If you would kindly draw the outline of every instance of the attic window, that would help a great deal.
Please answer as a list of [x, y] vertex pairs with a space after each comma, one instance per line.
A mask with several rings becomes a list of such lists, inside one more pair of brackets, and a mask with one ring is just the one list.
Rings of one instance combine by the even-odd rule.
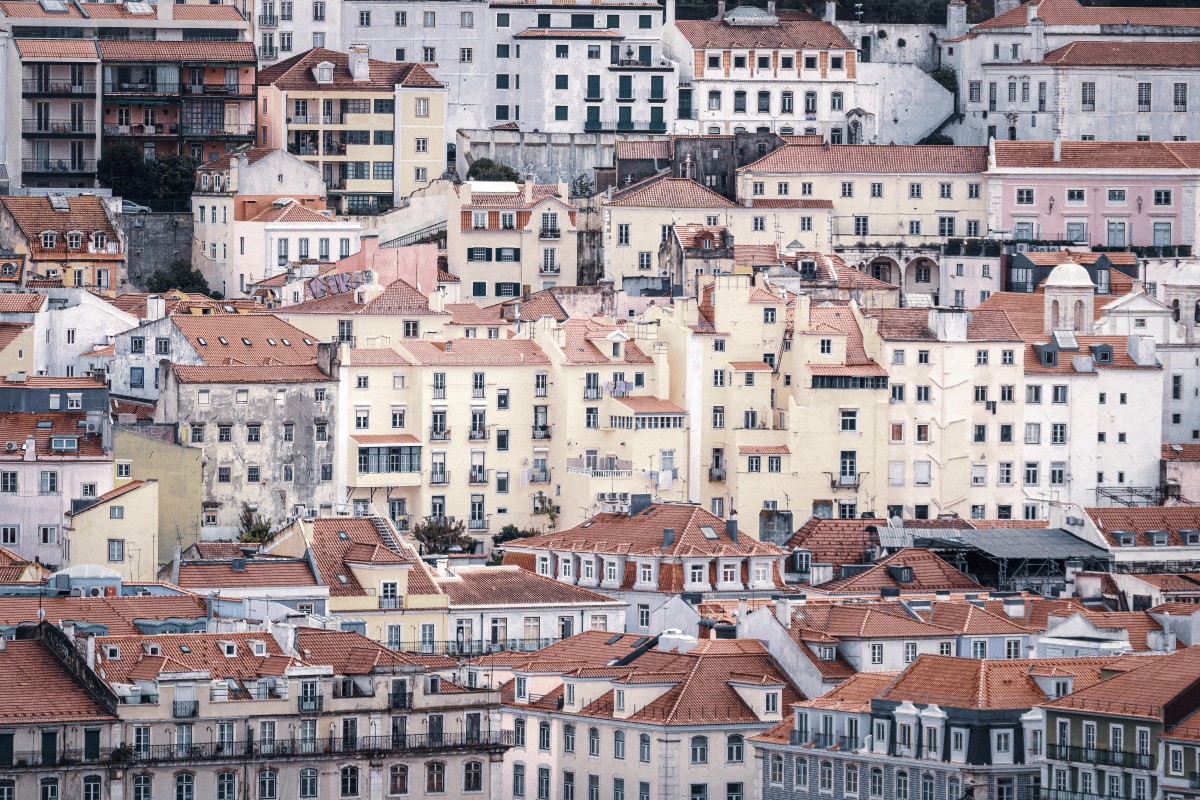
[[268, 338], [267, 341], [270, 346], [276, 346], [276, 342], [273, 338]]
[[703, 525], [699, 527], [702, 534], [706, 539], [714, 540], [718, 538], [718, 535], [712, 526], [707, 525]]
[[228, 340], [224, 337], [219, 335], [218, 340], [222, 345], [227, 345], [229, 344]]
[[39, 429], [48, 429], [52, 428], [53, 423], [49, 420], [38, 420], [36, 426]]
[[242, 339], [243, 344], [247, 346], [251, 346], [251, 342], [248, 338], [244, 337]]
[[1125, 531], [1121, 531], [1117, 533], [1119, 545], [1123, 547], [1132, 547], [1135, 543], [1135, 535], [1133, 532]]
[[831, 662], [835, 660], [836, 656], [836, 650], [833, 646], [823, 645], [818, 648], [818, 656], [821, 661]]
[[1096, 361], [1099, 363], [1111, 363], [1111, 352], [1106, 349], [1100, 349], [1095, 353]]
[[1148, 538], [1150, 539], [1152, 546], [1158, 547], [1167, 546], [1167, 532], [1164, 530], [1147, 531]]
[[284, 346], [290, 346], [290, 342], [288, 339], [284, 338], [280, 340]]
[[235, 643], [230, 642], [222, 643], [222, 650], [226, 658], [233, 658], [237, 656], [237, 647]]
[[344, 584], [348, 584], [348, 579], [346, 575], [342, 574], [338, 574], [337, 579], [340, 583]]
[[204, 337], [198, 337], [197, 342], [202, 346], [207, 346], [207, 343]]
[[331, 83], [333, 79], [333, 69], [332, 65], [319, 65], [317, 69], [317, 83]]
[[254, 655], [261, 657], [266, 655], [266, 646], [265, 642], [255, 641], [253, 644], [254, 651]]
[[51, 231], [41, 233], [41, 246], [46, 249], [51, 249], [55, 247], [56, 239], [56, 234]]
[[337, 533], [339, 539], [344, 540], [348, 540], [348, 536], [345, 530], [339, 530]]
[[181, 644], [179, 647], [180, 653], [187, 654], [191, 653], [191, 649], [189, 645]]
[[161, 651], [158, 644], [148, 644], [146, 650], [147, 654], [155, 656], [160, 655]]
[[301, 340], [303, 341], [305, 345], [312, 346], [313, 342], [309, 338], [305, 337]]
[[78, 437], [52, 437], [51, 442], [51, 449], [55, 451], [72, 450], [78, 450]]
[[1200, 545], [1200, 531], [1194, 530], [1185, 530], [1180, 532], [1186, 544], [1190, 546]]
[[114, 645], [110, 645], [105, 648], [106, 657], [110, 660], [119, 660], [120, 656], [120, 650], [119, 646]]
[[82, 245], [82, 233], [78, 231], [68, 232], [66, 237], [67, 243], [67, 247], [70, 249], [80, 249]]

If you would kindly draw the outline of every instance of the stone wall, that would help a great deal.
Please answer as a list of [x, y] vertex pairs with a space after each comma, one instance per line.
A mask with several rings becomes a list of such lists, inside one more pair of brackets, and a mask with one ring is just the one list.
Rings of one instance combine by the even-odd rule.
[[156, 271], [167, 267], [176, 259], [191, 260], [191, 245], [193, 237], [193, 219], [190, 213], [165, 212], [161, 213], [119, 214], [115, 215], [126, 241], [129, 282], [139, 291], [144, 291], [146, 282], [150, 275]]
[[480, 158], [488, 158], [511, 167], [523, 176], [532, 173], [538, 183], [554, 183], [562, 180], [568, 182], [581, 173], [592, 175], [594, 167], [613, 167], [613, 147], [619, 136], [609, 133], [547, 133], [510, 130], [458, 130], [456, 167], [459, 177], [464, 179], [471, 164]]

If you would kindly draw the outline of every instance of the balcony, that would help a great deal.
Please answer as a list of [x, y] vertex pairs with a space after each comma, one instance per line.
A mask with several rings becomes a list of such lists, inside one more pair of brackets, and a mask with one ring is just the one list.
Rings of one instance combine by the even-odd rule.
[[536, 441], [549, 440], [551, 439], [551, 426], [547, 425], [535, 425], [532, 426], [532, 439]]
[[378, 598], [378, 607], [381, 609], [399, 609], [401, 606], [400, 599], [394, 596], [390, 597], [382, 596]]
[[343, 115], [340, 113], [325, 115], [301, 115], [293, 116], [288, 118], [288, 124], [294, 126], [343, 125]]
[[632, 460], [608, 459], [589, 464], [585, 458], [567, 459], [567, 474], [576, 474], [594, 478], [621, 478], [632, 477]]
[[650, 121], [647, 127], [650, 132], [665, 132], [667, 128], [666, 121]]
[[174, 124], [149, 125], [141, 124], [137, 125], [103, 125], [103, 133], [104, 137], [137, 137], [141, 138], [159, 136], [177, 137], [179, 133], [178, 125]]
[[433, 399], [446, 399], [446, 386], [433, 386]]
[[472, 467], [469, 472], [468, 484], [473, 485], [487, 485], [489, 481], [489, 474], [490, 470], [483, 468]]
[[26, 136], [43, 137], [54, 137], [61, 136], [66, 137], [93, 136], [96, 131], [96, 121], [88, 120], [33, 120], [27, 119], [22, 121], [22, 134]]
[[545, 264], [541, 264], [539, 267], [539, 274], [544, 275], [557, 275], [561, 273], [561, 268], [556, 264], [549, 265]]
[[530, 471], [530, 483], [541, 484], [550, 483], [552, 474], [552, 471], [548, 469], [535, 470]]
[[596, 400], [600, 399], [602, 395], [602, 389], [598, 386], [588, 386], [584, 388], [583, 399], [588, 400]]
[[49, 97], [60, 96], [80, 97], [85, 96], [96, 96], [97, 82], [93, 80], [74, 83], [68, 81], [61, 81], [34, 79], [25, 79], [22, 83], [23, 94]]
[[789, 743], [794, 746], [803, 746], [822, 749], [828, 749], [840, 744], [843, 737], [838, 737], [830, 732], [816, 732], [805, 730], [792, 730], [789, 734]]
[[485, 427], [473, 427], [470, 428], [468, 437], [470, 441], [485, 441], [489, 439], [489, 429]]
[[260, 59], [269, 60], [273, 60], [277, 58], [278, 54], [278, 48], [274, 46], [260, 45], [257, 48], [258, 55]]
[[257, 23], [259, 27], [268, 28], [273, 28], [278, 27], [279, 19], [277, 15], [271, 14], [260, 14], [257, 18]]
[[197, 96], [221, 96], [225, 97], [236, 96], [247, 96], [254, 95], [256, 90], [255, 84], [229, 82], [231, 83], [200, 83], [188, 84], [185, 88], [184, 95]]
[[597, 90], [594, 94], [589, 90], [585, 92], [584, 102], [603, 102], [603, 94]]
[[860, 750], [865, 746], [864, 739], [860, 737], [842, 736], [839, 739], [839, 749], [846, 752]]
[[442, 469], [444, 470], [435, 470], [431, 471], [429, 481], [430, 485], [448, 485], [450, 481], [450, 471]]
[[209, 126], [184, 124], [182, 132], [185, 137], [193, 137], [216, 138], [251, 137], [255, 135], [255, 126], [251, 124], [237, 124], [230, 123]]
[[481, 533], [489, 531], [490, 518], [485, 516], [480, 518], [468, 518], [467, 531], [473, 533]]
[[556, 240], [561, 238], [561, 229], [556, 227], [551, 228], [541, 228], [539, 232], [539, 238], [546, 240]]
[[96, 161], [88, 159], [82, 160], [73, 160], [69, 159], [22, 159], [22, 173], [29, 175], [79, 175], [94, 174], [96, 170]]
[[195, 700], [177, 700], [173, 702], [173, 716], [177, 718], [184, 718], [197, 717], [199, 709], [199, 702]]
[[676, 115], [678, 119], [698, 119], [698, 109], [694, 108], [679, 108]]
[[288, 152], [293, 155], [304, 156], [313, 156], [318, 155], [318, 146], [309, 144], [301, 145], [294, 143], [289, 143], [287, 147]]
[[598, 120], [585, 120], [584, 125], [584, 132], [598, 132], [605, 129], [605, 124]]
[[1118, 750], [1112, 750], [1066, 745], [1047, 745], [1047, 759], [1144, 770], [1154, 769], [1154, 755], [1147, 753], [1134, 753]]
[[850, 489], [856, 491], [861, 487], [862, 478], [868, 473], [842, 474], [838, 474], [826, 473], [831, 475], [830, 480], [831, 489]]
[[323, 696], [318, 695], [314, 696], [309, 696], [301, 695], [297, 700], [297, 708], [299, 712], [321, 712], [323, 709]]
[[409, 709], [413, 707], [413, 694], [410, 692], [389, 692], [389, 709]]
[[1101, 795], [1063, 790], [1053, 789], [1046, 787], [1033, 787], [1030, 796], [1031, 800], [1128, 800], [1124, 795]]
[[722, 467], [710, 467], [708, 472], [709, 476], [709, 481], [715, 482], [726, 481], [726, 468]]
[[471, 657], [508, 651], [521, 652], [533, 652], [561, 641], [556, 638], [520, 638], [510, 639], [501, 637], [496, 639], [478, 640], [468, 638], [462, 640], [412, 641], [388, 642], [387, 646], [395, 651], [426, 654]]
[[103, 86], [104, 95], [178, 95], [180, 91], [180, 83], [173, 81], [164, 82], [160, 81], [106, 81]]
[[449, 441], [451, 436], [451, 428], [437, 428], [435, 427], [430, 429], [429, 436], [429, 440], [432, 442], [442, 442]]

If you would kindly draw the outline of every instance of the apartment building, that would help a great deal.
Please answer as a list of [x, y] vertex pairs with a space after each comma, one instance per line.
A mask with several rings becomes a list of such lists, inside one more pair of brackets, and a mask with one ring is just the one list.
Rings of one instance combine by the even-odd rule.
[[386, 348], [396, 341], [443, 337], [452, 318], [446, 307], [446, 293], [438, 289], [426, 296], [402, 279], [397, 279], [385, 286], [379, 285], [373, 271], [356, 273], [334, 273], [321, 278], [303, 279], [298, 290], [304, 291], [302, 302], [286, 305], [276, 310], [279, 318], [303, 330], [320, 341], [350, 344], [352, 348]]
[[469, 181], [446, 188], [448, 210], [447, 251], [450, 269], [463, 282], [466, 298], [483, 305], [560, 285], [575, 285], [578, 281], [577, 210], [569, 199], [566, 184], [539, 185], [528, 179], [523, 183]]
[[513, 725], [515, 747], [505, 756], [506, 784], [500, 791], [517, 796], [569, 797], [581, 794], [651, 797], [675, 799], [704, 797], [753, 797], [757, 766], [746, 740], [780, 720], [784, 709], [802, 696], [762, 644], [749, 640], [699, 640], [673, 632], [656, 637], [610, 634], [592, 631], [523, 657], [484, 656], [468, 665], [501, 688], [505, 725]]
[[1197, 90], [1194, 42], [1200, 35], [1200, 16], [1190, 9], [1162, 8], [1111, 8], [1087, 6], [1075, 0], [1043, 0], [1024, 4], [1001, 3], [994, 17], [973, 27], [965, 35], [940, 42], [941, 62], [956, 70], [964, 118], [945, 129], [955, 142], [984, 145], [990, 139], [1092, 139], [1170, 141], [1178, 137], [1197, 138], [1187, 113], [1188, 92]]
[[69, 513], [109, 492], [114, 486], [114, 464], [112, 456], [107, 387], [94, 379], [28, 376], [17, 373], [0, 382], [0, 394], [5, 412], [0, 415], [0, 502], [0, 544], [23, 556], [56, 567], [74, 563], [69, 537], [66, 533]]
[[369, 48], [373, 57], [427, 63], [438, 80], [453, 88], [445, 119], [447, 143], [458, 129], [486, 129], [500, 124], [544, 132], [666, 132], [674, 116], [677, 89], [676, 64], [663, 54], [666, 13], [660, 5], [644, 0], [605, 0], [595, 3], [567, 2], [549, 6], [507, 1], [482, 4], [461, 0], [428, 6], [405, 0], [350, 0], [342, 4], [345, 37]]
[[326, 189], [320, 170], [283, 150], [252, 148], [232, 153], [200, 166], [192, 199], [193, 229], [192, 263], [223, 296], [248, 293], [252, 286], [290, 268], [294, 261], [316, 260], [323, 263], [347, 257], [359, 251], [361, 226], [352, 220], [337, 220], [326, 208]]
[[33, 39], [22, 39], [15, 42], [16, 58], [10, 59], [9, 68], [20, 72], [21, 121], [20, 132], [22, 143], [19, 163], [14, 159], [17, 179], [29, 186], [82, 188], [95, 186], [96, 164], [100, 155], [100, 134], [96, 122], [100, 117], [98, 83], [100, 60], [95, 40], [60, 41]]
[[822, 143], [812, 138], [785, 145], [738, 171], [738, 196], [742, 198], [804, 198], [828, 200], [833, 204], [829, 246], [822, 242], [814, 249], [827, 250], [830, 246], [848, 260], [863, 263], [863, 270], [877, 279], [900, 286], [903, 296], [937, 306], [940, 301], [939, 248], [950, 239], [988, 235], [987, 194], [984, 190], [988, 151], [982, 147], [909, 145], [874, 145], [858, 147]]
[[50, 285], [91, 290], [100, 295], [110, 297], [127, 288], [127, 260], [125, 238], [104, 200], [94, 196], [67, 196], [54, 194], [48, 196], [0, 197], [0, 236], [23, 262], [23, 286], [33, 280], [48, 280]]
[[782, 589], [782, 549], [738, 532], [735, 519], [723, 520], [692, 504], [650, 503], [647, 495], [634, 495], [628, 512], [603, 512], [570, 529], [509, 542], [504, 545], [504, 562], [573, 585], [594, 589], [628, 603], [625, 631], [648, 633], [665, 629], [661, 619], [663, 607], [680, 592], [702, 592], [709, 595], [737, 598], [756, 592]]
[[767, 10], [745, 6], [735, 8], [712, 20], [678, 20], [664, 32], [664, 45], [681, 66], [680, 124], [686, 133], [723, 134], [750, 131], [816, 136], [835, 144], [856, 144], [875, 139], [874, 119], [867, 119], [856, 94], [857, 51], [836, 26], [803, 13], [782, 18], [771, 7]]
[[260, 0], [252, 5], [253, 13], [248, 13], [248, 18], [254, 25], [254, 30], [257, 35], [257, 49], [260, 65], [265, 67], [290, 58], [293, 54], [312, 49], [344, 50], [341, 0], [315, 0], [300, 2], [293, 0]]
[[1182, 565], [1196, 561], [1200, 554], [1200, 515], [1190, 505], [1122, 507], [1088, 507], [1073, 505], [1053, 510], [1053, 520], [1082, 538], [1109, 549], [1118, 565], [1137, 565], [1142, 568], [1155, 571], [1176, 570]]
[[356, 44], [346, 53], [317, 47], [277, 63], [259, 73], [258, 84], [262, 102], [257, 117], [260, 130], [259, 145], [288, 151], [317, 168], [326, 184], [328, 204], [340, 213], [357, 215], [383, 213], [442, 175], [446, 167], [445, 109], [447, 88], [418, 63], [400, 63], [371, 59], [367, 48]]

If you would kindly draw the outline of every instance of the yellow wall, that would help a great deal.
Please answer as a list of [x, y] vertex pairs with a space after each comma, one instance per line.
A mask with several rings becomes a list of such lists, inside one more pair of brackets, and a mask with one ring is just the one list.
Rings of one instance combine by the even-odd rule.
[[[138, 488], [107, 501], [98, 503], [70, 517], [67, 530], [70, 545], [71, 563], [76, 564], [96, 564], [118, 571], [126, 581], [155, 581], [159, 565], [157, 557], [159, 550], [159, 485], [154, 482], [149, 482]], [[124, 561], [110, 563], [108, 544], [111, 539], [124, 540]], [[123, 508], [122, 518], [112, 518], [112, 508]]]

